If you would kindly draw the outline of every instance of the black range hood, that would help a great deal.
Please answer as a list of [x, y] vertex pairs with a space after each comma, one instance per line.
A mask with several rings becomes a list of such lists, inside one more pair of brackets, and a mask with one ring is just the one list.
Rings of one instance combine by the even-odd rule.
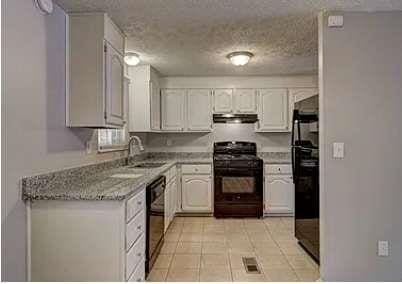
[[216, 123], [254, 123], [258, 121], [258, 117], [257, 114], [213, 114], [213, 122]]

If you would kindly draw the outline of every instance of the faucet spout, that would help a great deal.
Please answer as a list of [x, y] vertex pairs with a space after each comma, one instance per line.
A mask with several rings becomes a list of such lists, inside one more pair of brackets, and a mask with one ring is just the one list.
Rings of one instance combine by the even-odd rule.
[[132, 155], [132, 145], [133, 141], [136, 141], [138, 146], [139, 146], [140, 151], [144, 151], [144, 149], [141, 139], [137, 136], [131, 136], [129, 139], [129, 145], [128, 143], [129, 153], [129, 157], [133, 156]]

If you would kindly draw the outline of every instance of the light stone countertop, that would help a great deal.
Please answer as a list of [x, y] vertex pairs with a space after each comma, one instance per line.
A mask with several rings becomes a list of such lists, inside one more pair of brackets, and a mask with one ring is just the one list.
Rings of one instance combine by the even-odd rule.
[[[179, 164], [213, 164], [212, 154], [203, 154], [191, 153], [174, 155], [163, 153], [150, 153], [139, 160], [130, 158], [127, 166], [127, 159], [121, 159], [108, 162], [79, 167], [31, 177], [22, 178], [22, 196], [23, 200], [123, 200], [135, 195], [138, 191], [161, 175], [167, 170], [173, 166]], [[286, 164], [291, 163], [290, 157], [290, 153], [283, 153], [270, 152], [266, 153], [258, 153], [258, 156], [263, 159], [265, 164]], [[157, 168], [130, 168], [128, 167], [139, 163], [165, 163], [165, 165]], [[137, 178], [121, 178], [111, 177], [116, 174], [142, 174]]]

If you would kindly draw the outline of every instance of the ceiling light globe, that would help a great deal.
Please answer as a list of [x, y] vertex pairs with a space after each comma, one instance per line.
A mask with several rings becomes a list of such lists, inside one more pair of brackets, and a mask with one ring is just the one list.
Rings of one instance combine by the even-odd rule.
[[253, 55], [252, 53], [246, 51], [242, 51], [240, 52], [235, 52], [231, 53], [227, 56], [230, 60], [233, 65], [238, 66], [243, 66], [247, 64], [250, 60]]
[[140, 60], [139, 55], [133, 52], [127, 52], [124, 57], [124, 60], [127, 65], [131, 66], [135, 66], [139, 64]]

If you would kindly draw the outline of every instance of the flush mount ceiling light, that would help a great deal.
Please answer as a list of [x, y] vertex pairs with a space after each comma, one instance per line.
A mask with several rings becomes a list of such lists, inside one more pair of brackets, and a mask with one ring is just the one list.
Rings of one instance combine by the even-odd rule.
[[236, 66], [243, 66], [247, 64], [249, 62], [250, 58], [254, 56], [251, 52], [245, 51], [240, 51], [236, 52], [233, 52], [227, 55], [227, 58], [230, 59], [231, 63]]
[[124, 57], [124, 60], [127, 65], [132, 66], [136, 66], [140, 61], [139, 55], [133, 52], [127, 52]]

